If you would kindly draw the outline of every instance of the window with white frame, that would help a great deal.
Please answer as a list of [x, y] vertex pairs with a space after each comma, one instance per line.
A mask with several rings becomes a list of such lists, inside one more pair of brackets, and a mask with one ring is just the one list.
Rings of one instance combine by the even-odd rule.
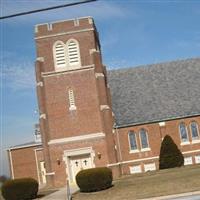
[[67, 46], [68, 62], [69, 66], [78, 65], [80, 64], [80, 57], [79, 46], [78, 41], [74, 40], [76, 39], [71, 39], [67, 42]]
[[136, 135], [133, 131], [129, 131], [128, 135], [129, 137], [130, 150], [133, 151], [138, 149], [137, 146]]
[[147, 131], [145, 129], [141, 129], [139, 133], [140, 135], [141, 149], [144, 149], [149, 148], [149, 145]]
[[181, 142], [188, 142], [189, 141], [188, 136], [187, 130], [186, 126], [184, 122], [181, 122], [179, 125], [179, 129], [181, 140]]
[[72, 89], [70, 89], [68, 90], [69, 104], [69, 109], [71, 110], [75, 110], [76, 109], [75, 102], [74, 93]]
[[57, 68], [61, 68], [66, 67], [66, 59], [65, 44], [61, 41], [57, 41], [54, 45], [53, 49], [54, 55], [54, 60], [56, 69]]
[[193, 141], [194, 140], [198, 140], [199, 138], [199, 133], [198, 124], [194, 121], [190, 123], [190, 128], [192, 136]]

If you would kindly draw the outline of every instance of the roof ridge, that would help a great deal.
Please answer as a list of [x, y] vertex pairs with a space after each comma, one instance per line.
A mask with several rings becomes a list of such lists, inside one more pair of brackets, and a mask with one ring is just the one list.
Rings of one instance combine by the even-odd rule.
[[107, 70], [108, 72], [119, 71], [123, 71], [131, 69], [144, 68], [159, 65], [174, 63], [178, 63], [181, 62], [179, 63], [185, 62], [197, 60], [200, 60], [200, 55], [199, 57], [189, 58], [181, 59], [166, 61], [149, 64], [139, 65], [134, 66], [130, 67], [126, 67], [113, 69], [109, 69]]

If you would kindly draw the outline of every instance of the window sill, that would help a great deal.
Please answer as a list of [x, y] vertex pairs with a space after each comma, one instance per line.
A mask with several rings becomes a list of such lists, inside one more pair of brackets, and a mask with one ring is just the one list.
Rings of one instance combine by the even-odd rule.
[[141, 148], [141, 152], [144, 152], [152, 150], [149, 148], [143, 148], [142, 150]]
[[131, 150], [129, 151], [130, 155], [132, 153], [138, 153], [140, 151], [138, 150]]
[[191, 143], [189, 142], [181, 142], [181, 146], [188, 145]]
[[193, 139], [192, 144], [200, 143], [200, 142], [199, 138], [198, 140], [194, 140]]

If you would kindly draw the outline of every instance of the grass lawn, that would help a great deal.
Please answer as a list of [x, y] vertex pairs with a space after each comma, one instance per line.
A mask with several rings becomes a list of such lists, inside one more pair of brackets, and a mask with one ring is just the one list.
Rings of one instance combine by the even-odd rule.
[[194, 166], [190, 166], [159, 171], [151, 172], [123, 177], [113, 182], [114, 186], [106, 190], [98, 192], [90, 193], [77, 193], [73, 195], [73, 200], [131, 200], [159, 196], [188, 192], [200, 190], [200, 165], [196, 165]]

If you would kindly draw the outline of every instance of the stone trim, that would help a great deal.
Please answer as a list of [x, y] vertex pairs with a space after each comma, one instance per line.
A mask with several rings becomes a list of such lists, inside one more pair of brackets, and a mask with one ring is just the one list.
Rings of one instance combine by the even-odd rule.
[[159, 125], [160, 127], [164, 127], [166, 125], [165, 122], [159, 122]]
[[[72, 21], [74, 20], [74, 18], [70, 18], [72, 19], [60, 20], [49, 22], [50, 23], [53, 24], [65, 22]], [[83, 17], [79, 17], [75, 19], [78, 19], [78, 20], [92, 18], [92, 16], [87, 16]], [[43, 25], [47, 25], [48, 23], [40, 23], [41, 24], [36, 24], [35, 27], [42, 26]]]
[[80, 155], [89, 154], [93, 153], [92, 147], [84, 147], [86, 148], [81, 148], [75, 149], [65, 150], [64, 153], [63, 157], [64, 161], [66, 156], [68, 157], [71, 156], [75, 156]]
[[107, 166], [109, 167], [118, 165], [123, 164], [133, 163], [138, 162], [150, 160], [157, 159], [159, 159], [159, 156], [154, 156], [156, 157], [152, 157], [139, 159], [132, 160], [119, 162], [118, 163], [108, 164]]
[[39, 144], [34, 143], [36, 144], [23, 145], [15, 147], [11, 147], [8, 149], [9, 151], [12, 150], [24, 148], [32, 147], [36, 146], [40, 146], [43, 144], [41, 143], [37, 143]]
[[41, 81], [39, 82], [37, 82], [36, 85], [42, 87], [43, 87], [43, 82]]
[[38, 57], [37, 56], [36, 61], [44, 62], [44, 57]]
[[107, 105], [100, 105], [100, 109], [101, 111], [105, 110], [109, 110], [111, 108]]
[[98, 78], [102, 77], [103, 78], [104, 78], [104, 74], [102, 73], [95, 73], [95, 77]]
[[50, 172], [45, 174], [46, 176], [50, 176], [55, 175], [55, 172]]
[[50, 140], [48, 143], [49, 145], [56, 144], [68, 143], [80, 141], [86, 140], [90, 140], [103, 138], [105, 137], [105, 133], [99, 132], [101, 133], [93, 133], [84, 135], [69, 137], [57, 139]]
[[79, 68], [73, 69], [68, 69], [64, 68], [64, 70], [57, 71], [43, 72], [42, 73], [42, 77], [48, 77], [57, 75], [71, 73], [78, 72], [84, 70], [89, 70], [94, 68], [94, 65], [89, 65], [87, 66], [83, 66]]
[[43, 113], [41, 114], [40, 114], [39, 118], [42, 119], [46, 119], [46, 115], [47, 114]]
[[94, 28], [89, 28], [80, 30], [73, 31], [69, 31], [61, 33], [47, 35], [43, 36], [39, 36], [34, 38], [35, 40], [42, 39], [46, 38], [59, 36], [72, 34], [85, 32], [90, 31], [94, 31]]
[[194, 150], [182, 152], [184, 154], [188, 154], [198, 152], [200, 152], [200, 148], [199, 150]]

